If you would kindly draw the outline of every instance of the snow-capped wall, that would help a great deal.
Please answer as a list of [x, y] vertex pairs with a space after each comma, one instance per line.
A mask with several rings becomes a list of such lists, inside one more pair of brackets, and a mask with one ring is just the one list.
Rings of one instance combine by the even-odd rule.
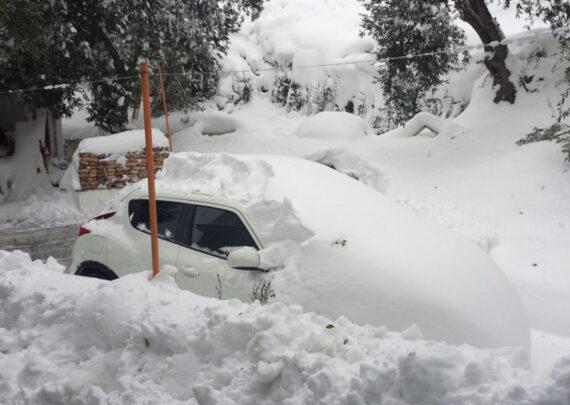
[[[146, 166], [145, 137], [143, 130], [132, 130], [116, 134], [84, 139], [79, 144], [72, 161], [61, 182], [63, 188], [85, 191], [90, 190], [122, 188], [127, 184], [136, 182], [147, 177]], [[153, 156], [156, 172], [162, 168], [163, 161], [169, 156], [168, 140], [160, 130], [153, 129]]]

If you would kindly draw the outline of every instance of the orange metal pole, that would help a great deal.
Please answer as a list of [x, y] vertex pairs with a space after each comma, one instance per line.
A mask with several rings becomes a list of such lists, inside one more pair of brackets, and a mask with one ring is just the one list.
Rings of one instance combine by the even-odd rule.
[[140, 63], [141, 79], [141, 89], [143, 101], [144, 119], [146, 151], [146, 165], [148, 186], [149, 202], [149, 217], [151, 236], [152, 261], [153, 277], [157, 275], [159, 271], [159, 256], [158, 245], [157, 222], [156, 197], [155, 189], [154, 168], [154, 153], [152, 141], [151, 111], [150, 102], [149, 68], [147, 62]]
[[160, 85], [161, 98], [162, 98], [166, 125], [167, 131], [167, 136], [169, 144], [169, 151], [172, 152], [172, 146], [171, 131], [169, 123], [168, 111], [166, 97], [164, 89], [163, 78], [160, 65], [159, 67], [158, 65], [158, 70]]

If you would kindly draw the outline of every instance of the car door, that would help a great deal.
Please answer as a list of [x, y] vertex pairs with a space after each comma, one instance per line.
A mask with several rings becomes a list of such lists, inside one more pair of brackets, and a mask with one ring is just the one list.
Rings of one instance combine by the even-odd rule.
[[[113, 270], [120, 276], [130, 273], [152, 269], [152, 256], [150, 234], [148, 199], [144, 198], [136, 198], [128, 201], [123, 209], [127, 211], [124, 217], [122, 227], [123, 232], [119, 232], [115, 235], [110, 235], [108, 247], [109, 262]], [[161, 199], [157, 201], [157, 213], [159, 261], [161, 267], [166, 264], [175, 266], [180, 246], [177, 242], [179, 238], [178, 233], [182, 231], [181, 223], [184, 212], [184, 204], [180, 202]]]
[[187, 207], [189, 219], [186, 240], [178, 255], [177, 266], [179, 270], [177, 277], [177, 281], [180, 287], [201, 295], [226, 299], [236, 298], [248, 303], [255, 282], [260, 278], [261, 272], [232, 269], [227, 264], [226, 259], [231, 250], [240, 247], [247, 246], [259, 249], [259, 244], [255, 239], [250, 227], [238, 211], [225, 207], [201, 204], [192, 204]]

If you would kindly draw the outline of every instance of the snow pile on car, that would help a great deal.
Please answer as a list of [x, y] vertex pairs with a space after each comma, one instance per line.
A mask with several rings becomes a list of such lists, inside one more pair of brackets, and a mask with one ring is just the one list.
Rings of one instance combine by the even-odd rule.
[[[201, 154], [188, 152], [173, 154], [165, 161], [163, 169], [157, 176], [157, 190], [164, 192], [200, 193], [229, 199], [240, 202], [248, 219], [266, 248], [261, 252], [262, 262], [270, 267], [281, 267], [286, 259], [297, 252], [299, 244], [311, 237], [314, 233], [302, 224], [296, 214], [290, 201], [286, 198], [273, 199], [267, 195], [267, 188], [273, 172], [269, 164], [259, 159], [242, 159], [226, 154]], [[276, 242], [280, 246], [274, 246]]]
[[342, 149], [325, 149], [311, 154], [306, 157], [309, 160], [317, 162], [326, 165], [375, 189], [382, 192], [385, 191], [386, 185], [380, 172], [364, 160], [353, 154]]
[[63, 268], [54, 261], [32, 261], [24, 252], [0, 252], [0, 403], [72, 403], [77, 404], [108, 403], [268, 403], [372, 403], [381, 401], [403, 404], [455, 404], [459, 403], [506, 404], [564, 403], [570, 393], [570, 359], [561, 359], [548, 377], [540, 377], [527, 368], [524, 356], [516, 349], [482, 350], [465, 345], [455, 346], [423, 340], [417, 326], [398, 334], [382, 328], [356, 326], [343, 318], [332, 320], [310, 313], [303, 313], [299, 306], [246, 304], [205, 298], [177, 289], [170, 274], [162, 274], [149, 282], [149, 272], [142, 272], [111, 282], [62, 274]]
[[157, 179], [158, 190], [182, 193], [205, 193], [217, 198], [240, 201], [244, 213], [264, 247], [260, 254], [264, 266], [277, 270], [269, 273], [278, 300], [287, 304], [301, 304], [305, 309], [336, 317], [342, 315], [359, 324], [386, 325], [392, 329], [401, 330], [413, 323], [418, 324], [428, 338], [455, 343], [467, 342], [482, 347], [516, 346], [529, 347], [529, 329], [524, 310], [514, 289], [501, 271], [484, 253], [468, 240], [423, 218], [371, 188], [321, 164], [301, 159], [279, 156], [245, 156], [185, 152], [171, 155]]

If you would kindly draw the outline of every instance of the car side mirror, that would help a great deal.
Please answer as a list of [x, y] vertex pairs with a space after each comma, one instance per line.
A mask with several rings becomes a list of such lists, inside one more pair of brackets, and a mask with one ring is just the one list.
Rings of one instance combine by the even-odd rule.
[[260, 259], [259, 255], [255, 249], [250, 247], [242, 247], [233, 251], [228, 255], [227, 260], [228, 265], [232, 268], [242, 270], [261, 270], [259, 267], [260, 263]]

